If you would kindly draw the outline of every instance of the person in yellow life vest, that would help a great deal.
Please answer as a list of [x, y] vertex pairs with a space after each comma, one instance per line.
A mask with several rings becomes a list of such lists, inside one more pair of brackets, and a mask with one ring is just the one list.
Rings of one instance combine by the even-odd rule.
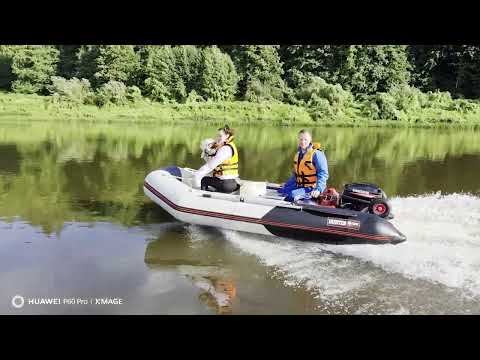
[[[234, 142], [234, 130], [227, 125], [222, 128], [218, 129], [218, 133], [216, 141], [212, 147], [205, 165], [196, 171], [194, 177], [194, 183], [197, 188], [199, 187], [203, 190], [209, 190], [210, 187], [219, 192], [226, 193], [230, 193], [234, 191], [238, 188], [238, 184], [236, 180], [239, 176], [239, 157], [237, 148]], [[213, 176], [205, 176], [211, 172]]]
[[287, 201], [293, 201], [308, 197], [317, 198], [325, 190], [327, 182], [329, 176], [327, 159], [324, 153], [320, 148], [320, 144], [312, 143], [312, 136], [307, 130], [301, 130], [298, 134], [298, 150], [294, 156], [293, 161], [293, 175], [277, 191], [284, 195]]

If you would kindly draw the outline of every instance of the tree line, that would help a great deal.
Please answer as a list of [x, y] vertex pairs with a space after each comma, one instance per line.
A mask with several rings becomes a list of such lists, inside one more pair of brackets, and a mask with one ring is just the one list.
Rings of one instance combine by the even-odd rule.
[[88, 80], [93, 88], [97, 88], [110, 81], [122, 82], [127, 86], [137, 86], [145, 96], [160, 101], [184, 101], [193, 92], [207, 100], [250, 100], [268, 99], [287, 100], [290, 93], [312, 76], [317, 76], [332, 84], [338, 84], [355, 95], [387, 92], [395, 85], [408, 84], [424, 91], [449, 91], [454, 97], [475, 98], [480, 97], [480, 47], [467, 45], [406, 46], [402, 45], [296, 45], [288, 46], [266, 45], [210, 46], [92, 45], [32, 45], [26, 46], [0, 45], [0, 88], [17, 92], [47, 94], [52, 75], [69, 79], [75, 78]]
[[416, 121], [420, 110], [436, 121], [441, 111], [451, 111], [465, 114], [480, 111], [476, 101], [467, 100], [480, 98], [480, 47], [467, 45], [371, 45], [230, 45], [210, 46], [176, 45], [0, 45], [0, 89], [18, 93], [52, 95], [53, 101], [103, 106], [110, 103], [125, 104], [142, 99], [163, 103], [187, 103], [236, 101], [261, 102], [280, 102], [306, 108], [313, 120], [338, 117], [351, 118], [359, 116], [377, 119]]

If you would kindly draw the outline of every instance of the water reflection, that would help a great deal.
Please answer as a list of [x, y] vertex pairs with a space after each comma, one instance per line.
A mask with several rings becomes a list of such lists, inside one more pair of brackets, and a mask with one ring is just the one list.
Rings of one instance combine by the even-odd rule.
[[[98, 125], [89, 126], [79, 123], [59, 124], [32, 122], [19, 126], [12, 124], [3, 126], [0, 131], [0, 217], [10, 219], [19, 216], [34, 225], [40, 225], [46, 233], [58, 232], [66, 221], [109, 221], [129, 226], [145, 222], [158, 222], [169, 215], [157, 210], [143, 195], [142, 182], [147, 173], [162, 166], [176, 164], [197, 168], [202, 164], [198, 146], [202, 139], [213, 134], [216, 127], [151, 126]], [[349, 181], [366, 181], [378, 183], [390, 196], [418, 194], [440, 191], [445, 193], [460, 192], [479, 193], [477, 168], [480, 161], [480, 143], [477, 132], [468, 130], [315, 128], [312, 134], [324, 145], [330, 165], [330, 185], [338, 187]], [[283, 181], [289, 176], [292, 156], [295, 149], [296, 128], [243, 127], [236, 130], [241, 160], [241, 177], [256, 180]]]
[[[234, 277], [234, 273], [228, 264], [221, 246], [213, 246], [205, 237], [201, 246], [194, 244], [188, 234], [184, 233], [182, 228], [165, 233], [157, 240], [149, 242], [146, 247], [144, 260], [146, 265], [154, 271], [174, 270], [187, 279], [196, 287], [199, 292], [198, 299], [207, 306], [218, 314], [231, 314], [233, 310], [233, 301], [236, 295], [236, 289]], [[214, 237], [220, 236], [213, 229], [205, 234]]]
[[199, 299], [209, 307], [215, 309], [217, 314], [225, 315], [233, 313], [232, 305], [236, 292], [235, 282], [230, 278], [217, 278], [212, 276], [208, 277], [197, 278], [189, 276], [196, 286], [204, 290], [199, 296]]
[[19, 153], [15, 144], [0, 144], [0, 175], [16, 175], [19, 173], [21, 158], [21, 154]]

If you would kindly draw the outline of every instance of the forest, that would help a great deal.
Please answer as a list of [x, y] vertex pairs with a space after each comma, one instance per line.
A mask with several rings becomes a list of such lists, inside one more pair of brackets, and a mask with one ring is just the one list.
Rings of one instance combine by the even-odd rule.
[[346, 123], [397, 123], [434, 125], [479, 123], [480, 107], [480, 47], [467, 45], [185, 45], [0, 45], [0, 108], [4, 113], [33, 116], [39, 112], [67, 114], [75, 113], [77, 117], [94, 117], [114, 113], [116, 117], [123, 112], [149, 113], [145, 117], [168, 119], [174, 121], [191, 118], [196, 121], [228, 120], [234, 123], [253, 122], [335, 124]]

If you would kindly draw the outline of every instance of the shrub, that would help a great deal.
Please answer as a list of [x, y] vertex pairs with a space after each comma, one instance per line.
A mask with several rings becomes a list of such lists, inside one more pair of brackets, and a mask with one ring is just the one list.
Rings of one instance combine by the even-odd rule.
[[247, 83], [246, 91], [245, 96], [245, 100], [253, 102], [268, 101], [277, 100], [275, 99], [280, 99], [284, 96], [284, 92], [281, 88], [277, 87], [273, 87], [267, 84], [263, 83], [259, 79], [255, 79]]
[[445, 108], [451, 105], [452, 101], [452, 98], [450, 92], [443, 92], [437, 91], [433, 92], [429, 91], [426, 95], [428, 107], [435, 108]]
[[422, 106], [422, 93], [417, 89], [407, 85], [398, 85], [393, 87], [389, 90], [388, 94], [395, 100], [396, 107], [398, 110], [406, 112], [406, 113], [411, 112], [419, 111]]
[[473, 103], [473, 102], [463, 99], [457, 99], [453, 101], [452, 101], [448, 109], [449, 110], [457, 111], [463, 113], [474, 112], [478, 108], [477, 104]]
[[189, 94], [186, 99], [186, 103], [191, 103], [204, 102], [205, 100], [194, 90], [192, 90]]
[[427, 96], [417, 89], [406, 85], [393, 86], [388, 92], [381, 92], [363, 98], [361, 104], [361, 111], [363, 115], [376, 120], [380, 119], [387, 120], [394, 120], [405, 121], [408, 119], [413, 119], [412, 115], [417, 114], [422, 111], [422, 108], [431, 106]]
[[326, 99], [317, 97], [314, 93], [313, 97], [312, 102], [309, 107], [309, 112], [314, 120], [319, 120], [323, 117], [326, 116], [330, 117], [336, 114], [334, 109]]
[[296, 98], [308, 105], [312, 100], [321, 98], [328, 100], [329, 104], [336, 109], [340, 109], [351, 104], [353, 100], [353, 96], [349, 91], [345, 90], [338, 84], [335, 85], [329, 84], [323, 79], [315, 76], [309, 78], [296, 90]]
[[380, 113], [380, 109], [376, 101], [374, 101], [371, 99], [366, 99], [362, 102], [361, 109], [361, 113], [366, 117], [370, 119], [377, 120], [379, 120], [381, 117]]
[[96, 96], [96, 104], [99, 106], [104, 106], [110, 103], [118, 105], [124, 105], [128, 103], [127, 92], [127, 87], [121, 82], [112, 80], [107, 83], [101, 86], [98, 90]]
[[314, 119], [318, 119], [323, 116], [333, 116], [340, 115], [345, 109], [347, 107], [353, 105], [353, 97], [351, 93], [345, 90], [339, 85], [328, 84], [325, 80], [319, 77], [313, 76], [305, 79], [295, 91], [296, 104], [306, 106]]
[[51, 79], [52, 84], [46, 87], [51, 94], [56, 94], [59, 96], [60, 100], [67, 101], [78, 104], [84, 104], [88, 102], [91, 98], [93, 94], [89, 81], [85, 79], [81, 79], [73, 78], [69, 80], [62, 77], [52, 76]]
[[128, 101], [132, 102], [134, 103], [139, 101], [142, 100], [142, 96], [141, 91], [137, 86], [131, 86], [127, 87], [127, 94], [126, 96]]
[[396, 104], [396, 100], [391, 94], [387, 93], [377, 93], [370, 98], [370, 102], [373, 102], [365, 107], [370, 110], [375, 120], [381, 119], [390, 120], [398, 120], [403, 117], [400, 112], [397, 108]]

